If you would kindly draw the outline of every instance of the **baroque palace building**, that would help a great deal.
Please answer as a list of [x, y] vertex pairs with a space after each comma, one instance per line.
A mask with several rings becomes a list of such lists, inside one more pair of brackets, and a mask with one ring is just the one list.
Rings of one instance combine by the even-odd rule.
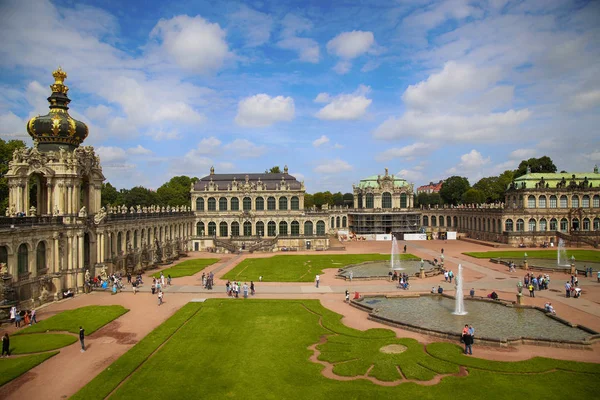
[[193, 234], [193, 214], [189, 207], [110, 207], [106, 209], [101, 206], [101, 184], [105, 180], [99, 158], [91, 146], [80, 146], [88, 134], [88, 127], [68, 114], [68, 87], [64, 84], [67, 74], [59, 68], [53, 74], [55, 81], [50, 87], [52, 92], [49, 98], [50, 108], [48, 115], [32, 117], [27, 124], [27, 130], [34, 142], [33, 147], [15, 150], [6, 175], [9, 188], [9, 206], [4, 217], [0, 218], [0, 312], [16, 302], [23, 307], [32, 306], [62, 298], [63, 290], [82, 291], [85, 277], [117, 271], [129, 271], [171, 261], [186, 253], [190, 238]]

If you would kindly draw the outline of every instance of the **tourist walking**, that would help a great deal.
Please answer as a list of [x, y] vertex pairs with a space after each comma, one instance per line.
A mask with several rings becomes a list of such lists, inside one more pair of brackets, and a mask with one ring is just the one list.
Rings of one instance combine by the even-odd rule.
[[447, 270], [446, 272], [445, 270], [444, 275], [445, 282], [449, 282], [448, 281], [449, 274]]
[[530, 293], [530, 297], [535, 297], [534, 291], [535, 289], [532, 283], [530, 283], [528, 287], [528, 289]]
[[[16, 306], [12, 306], [10, 309], [10, 317], [11, 323], [14, 323], [16, 319], [17, 310]], [[599, 282], [600, 280], [600, 274], [599, 276]]]
[[317, 274], [315, 278], [316, 286], [316, 288], [319, 288], [320, 276]]
[[245, 299], [249, 298], [248, 297], [248, 292], [249, 288], [246, 282], [245, 282], [242, 289], [243, 291], [244, 300]]
[[168, 274], [167, 279], [167, 285], [170, 286], [171, 286], [171, 283], [172, 279], [170, 274]]
[[570, 298], [571, 286], [570, 282], [567, 281], [565, 285], [566, 297], [569, 298]]
[[30, 326], [37, 323], [36, 315], [36, 311], [34, 308], [31, 312]]
[[18, 328], [22, 327], [21, 326], [21, 321], [22, 319], [21, 314], [18, 310], [15, 317], [15, 326]]
[[253, 282], [254, 281], [251, 281], [250, 288], [250, 292], [253, 297], [255, 293], [255, 286]]
[[2, 337], [2, 357], [8, 357], [10, 354], [10, 342], [8, 333], [4, 333], [6, 334]]
[[448, 273], [449, 281], [449, 283], [452, 283], [452, 278], [453, 280], [454, 275], [451, 269]]
[[158, 295], [158, 304], [159, 306], [162, 305], [163, 301], [163, 294], [162, 290], [159, 290]]
[[346, 288], [345, 295], [345, 301], [349, 303], [349, 292]]
[[463, 329], [462, 336], [462, 340], [465, 346], [464, 354], [472, 355], [472, 351], [473, 337], [470, 333], [469, 325], [465, 325], [465, 328]]
[[79, 338], [81, 346], [81, 352], [85, 352], [85, 347], [84, 343], [85, 331], [83, 327], [81, 326], [80, 325], [79, 334]]

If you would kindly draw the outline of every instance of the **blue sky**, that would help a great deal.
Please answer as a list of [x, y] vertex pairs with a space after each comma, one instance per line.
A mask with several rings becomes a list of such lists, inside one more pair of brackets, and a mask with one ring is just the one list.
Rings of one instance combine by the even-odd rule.
[[59, 64], [67, 73], [72, 116], [87, 123], [91, 132], [85, 144], [96, 146], [107, 180], [119, 188], [140, 185], [155, 189], [174, 175], [205, 176], [213, 164], [217, 173], [261, 172], [274, 165], [288, 165], [290, 173], [305, 181], [308, 193], [325, 190], [347, 192], [363, 177], [380, 173], [386, 168], [418, 186], [456, 174], [468, 177], [471, 182], [516, 167], [522, 159], [549, 155], [561, 171], [590, 171], [600, 160], [600, 40], [600, 2], [548, 0], [514, 1], [421, 0], [403, 1], [169, 1], [87, 1], [2, 0], [0, 7], [0, 138], [18, 138], [32, 144], [24, 129], [28, 117], [46, 113], [51, 73]]

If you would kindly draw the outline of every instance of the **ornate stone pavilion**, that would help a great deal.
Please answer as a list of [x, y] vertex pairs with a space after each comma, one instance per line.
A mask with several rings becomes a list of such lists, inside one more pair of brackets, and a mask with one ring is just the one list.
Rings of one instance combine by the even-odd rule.
[[596, 246], [600, 243], [600, 175], [597, 165], [592, 172], [582, 173], [531, 173], [528, 169], [528, 173], [516, 179], [506, 190], [504, 203], [488, 205], [471, 205], [449, 208], [440, 208], [423, 210], [422, 225], [430, 232], [442, 232], [448, 230], [457, 230], [465, 233], [472, 238], [516, 245], [523, 244], [529, 246], [555, 242], [557, 236], [575, 245], [585, 244]]
[[80, 146], [88, 134], [88, 127], [68, 114], [68, 87], [64, 84], [67, 74], [59, 68], [53, 74], [55, 81], [50, 87], [52, 92], [49, 98], [50, 108], [48, 115], [34, 117], [27, 123], [27, 130], [35, 142], [33, 147], [15, 151], [6, 176], [9, 187], [9, 206], [4, 217], [0, 217], [0, 263], [2, 267], [0, 279], [0, 302], [7, 304], [19, 302], [25, 307], [61, 298], [64, 290], [81, 291], [87, 269], [91, 275], [116, 271], [133, 270], [172, 260], [186, 253], [193, 230], [193, 214], [188, 207], [169, 208], [151, 207], [110, 207], [107, 211], [101, 205], [101, 187], [104, 177], [99, 159], [92, 146]]
[[329, 247], [329, 240], [327, 236], [332, 226], [329, 222], [329, 211], [304, 210], [305, 185], [288, 173], [287, 165], [283, 173], [215, 174], [213, 167], [210, 171], [210, 175], [204, 177], [191, 186], [192, 207], [196, 217], [196, 237], [194, 241], [194, 250], [237, 251], [241, 249], [274, 251], [285, 250], [325, 249]]

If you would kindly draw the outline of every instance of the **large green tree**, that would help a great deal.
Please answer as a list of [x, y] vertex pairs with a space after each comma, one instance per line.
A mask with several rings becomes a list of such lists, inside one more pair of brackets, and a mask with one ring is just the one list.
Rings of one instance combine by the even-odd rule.
[[137, 206], [137, 205], [144, 206], [148, 206], [155, 205], [159, 204], [159, 197], [156, 192], [141, 186], [136, 186], [129, 190], [121, 189], [120, 194], [121, 201], [120, 204], [124, 204], [128, 207]]
[[276, 174], [282, 173], [280, 168], [279, 166], [275, 166], [267, 170], [265, 170], [265, 173], [269, 173]]
[[9, 199], [9, 190], [6, 177], [5, 176], [8, 170], [8, 165], [12, 158], [14, 150], [26, 147], [25, 143], [20, 140], [12, 140], [6, 141], [0, 138], [0, 211], [4, 216], [4, 212], [9, 205], [8, 203]]
[[532, 173], [554, 173], [558, 170], [551, 158], [547, 156], [544, 156], [539, 158], [529, 158], [531, 159], [521, 161], [516, 171], [515, 170], [514, 178], [516, 178], [526, 174], [527, 168], [528, 167], [530, 168]]
[[309, 209], [313, 207], [314, 205], [314, 197], [312, 194], [306, 193], [304, 197], [304, 209]]
[[346, 193], [343, 195], [344, 205], [346, 206], [353, 207], [354, 201], [354, 195], [351, 193]]
[[336, 192], [338, 193], [333, 194], [333, 204], [337, 206], [341, 206], [344, 205], [344, 198], [342, 193], [340, 192]]
[[190, 190], [192, 182], [196, 182], [199, 178], [191, 178], [187, 176], [177, 176], [172, 178], [167, 182], [157, 189], [157, 194], [159, 199], [159, 203], [164, 206], [190, 206], [191, 196]]
[[105, 207], [113, 205], [118, 205], [119, 193], [115, 187], [108, 182], [102, 184], [101, 193], [101, 206]]
[[452, 176], [443, 183], [439, 194], [444, 202], [444, 203], [448, 204], [457, 205], [462, 201], [462, 197], [465, 192], [470, 189], [470, 185], [468, 179], [464, 177], [456, 176]]
[[438, 193], [431, 193], [421, 192], [423, 193], [419, 193], [416, 197], [416, 204], [425, 206], [430, 205], [438, 205], [442, 204], [442, 200], [440, 194]]
[[484, 202], [485, 202], [485, 194], [481, 191], [472, 187], [462, 194], [462, 202], [465, 204], [480, 204]]

